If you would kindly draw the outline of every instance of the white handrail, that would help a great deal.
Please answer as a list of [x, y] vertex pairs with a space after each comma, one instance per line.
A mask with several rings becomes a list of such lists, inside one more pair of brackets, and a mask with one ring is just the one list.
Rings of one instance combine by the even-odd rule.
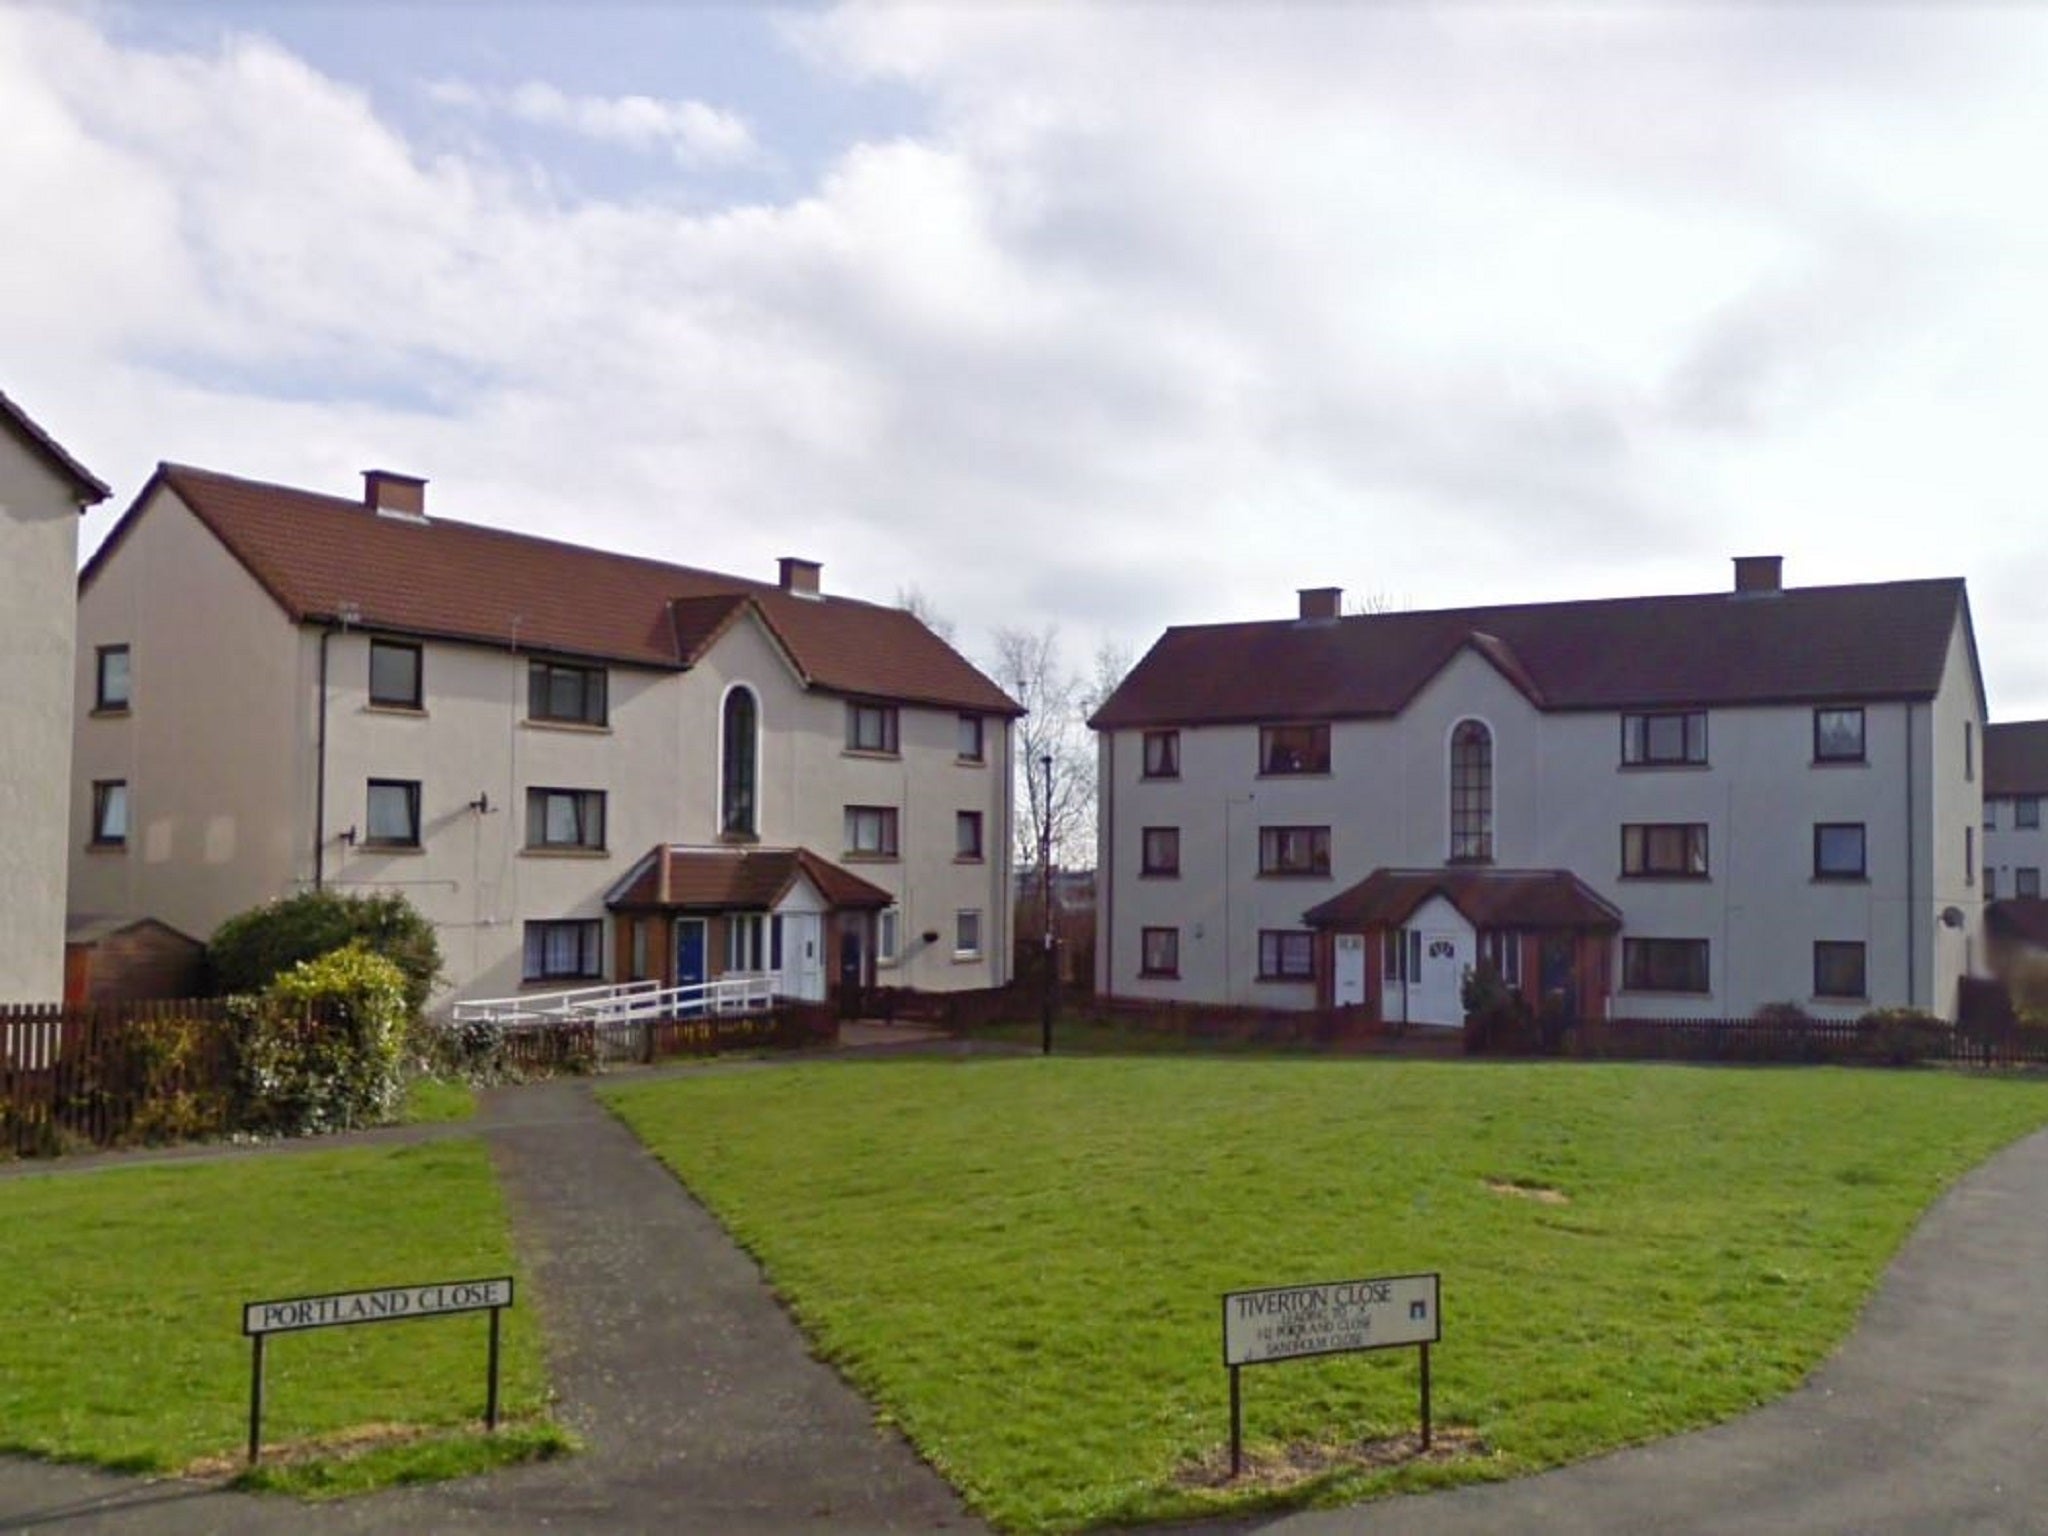
[[450, 1013], [455, 1022], [492, 1022], [511, 1014], [534, 1018], [565, 1017], [581, 1004], [656, 991], [661, 986], [657, 978], [637, 981], [614, 983], [547, 993], [529, 993], [511, 997], [462, 1001], [454, 1004]]
[[560, 993], [456, 1003], [450, 1015], [455, 1023], [479, 1023], [501, 1028], [564, 1023], [619, 1024], [712, 1014], [731, 1014], [769, 1007], [775, 1001], [775, 977], [767, 973], [740, 973], [705, 982], [663, 989], [657, 981], [641, 981]]

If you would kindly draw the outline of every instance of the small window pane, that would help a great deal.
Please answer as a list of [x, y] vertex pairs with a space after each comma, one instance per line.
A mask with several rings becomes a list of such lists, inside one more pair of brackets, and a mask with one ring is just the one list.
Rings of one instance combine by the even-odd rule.
[[977, 910], [963, 910], [956, 914], [956, 953], [962, 955], [979, 955], [981, 948], [981, 913]]
[[1865, 873], [1865, 830], [1862, 824], [1820, 824], [1815, 827], [1815, 877], [1820, 878], [1862, 878]]
[[1866, 946], [1860, 942], [1819, 941], [1814, 944], [1814, 991], [1816, 996], [1861, 999], [1866, 996]]
[[958, 738], [957, 753], [962, 760], [980, 762], [984, 757], [984, 722], [981, 716], [964, 714], [958, 717]]
[[1260, 772], [1267, 775], [1326, 773], [1330, 768], [1329, 728], [1327, 724], [1314, 724], [1263, 727], [1261, 733]]
[[1814, 740], [1815, 758], [1820, 761], [1863, 761], [1865, 756], [1864, 731], [1864, 711], [1859, 708], [1847, 709], [1821, 709], [1815, 711]]
[[1141, 974], [1148, 976], [1170, 977], [1178, 975], [1178, 929], [1168, 927], [1151, 927], [1142, 930]]
[[367, 841], [374, 844], [413, 845], [418, 844], [418, 783], [410, 781], [373, 781], [368, 785], [367, 824]]
[[966, 859], [979, 859], [983, 857], [982, 836], [982, 817], [979, 812], [956, 812], [956, 856]]
[[1142, 832], [1141, 873], [1148, 875], [1177, 875], [1179, 871], [1179, 854], [1178, 829], [1170, 827], [1147, 827]]
[[103, 781], [94, 784], [94, 815], [93, 842], [104, 844], [125, 843], [128, 833], [128, 787], [125, 781]]
[[2014, 893], [2017, 898], [2038, 898], [2041, 893], [2040, 871], [2038, 867], [2017, 867], [2014, 872]]
[[879, 961], [894, 962], [898, 956], [900, 910], [891, 906], [880, 914], [878, 926], [877, 957]]
[[1175, 731], [1150, 731], [1144, 735], [1144, 776], [1148, 778], [1171, 778], [1179, 775], [1179, 733]]
[[2040, 825], [2040, 799], [2036, 797], [2024, 797], [2014, 801], [2014, 819], [2016, 827], [2022, 829], [2037, 829]]
[[417, 646], [373, 640], [370, 649], [370, 702], [389, 707], [418, 708], [421, 702], [421, 651]]
[[124, 645], [100, 648], [97, 660], [96, 708], [107, 710], [127, 709], [130, 704], [130, 649]]

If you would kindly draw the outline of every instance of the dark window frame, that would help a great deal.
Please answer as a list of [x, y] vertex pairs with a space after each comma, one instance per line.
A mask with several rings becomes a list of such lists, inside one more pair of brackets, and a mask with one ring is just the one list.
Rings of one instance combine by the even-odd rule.
[[[1263, 878], [1327, 878], [1332, 873], [1331, 828], [1327, 825], [1287, 825], [1261, 826], [1259, 830], [1259, 876]], [[1302, 835], [1309, 839], [1306, 865], [1285, 858], [1291, 839]]]
[[[526, 921], [522, 933], [522, 983], [602, 979], [604, 963], [603, 919], [548, 919]], [[576, 938], [577, 956], [574, 969], [557, 968], [550, 964], [549, 934], [571, 928], [578, 930]], [[534, 960], [537, 946], [539, 956], [537, 965]]]
[[[1623, 991], [1683, 995], [1711, 995], [1712, 988], [1710, 941], [1703, 938], [1627, 938], [1623, 940]], [[1674, 981], [1670, 976], [1677, 971], [1688, 973]]]
[[[1621, 828], [1621, 878], [1633, 880], [1678, 880], [1705, 881], [1711, 879], [1711, 848], [1709, 823], [1624, 823]], [[1652, 857], [1659, 835], [1680, 834], [1683, 842], [1676, 866]], [[1699, 868], [1693, 868], [1696, 852]]]
[[[366, 781], [364, 833], [361, 842], [363, 847], [381, 849], [415, 849], [421, 847], [423, 838], [422, 809], [422, 781], [372, 777]], [[370, 806], [378, 789], [396, 789], [404, 792], [410, 835], [402, 838], [380, 837], [371, 831]]]
[[[111, 714], [126, 713], [132, 708], [133, 685], [131, 645], [124, 643], [97, 647], [95, 654], [95, 699], [94, 712]], [[118, 655], [125, 664], [122, 671], [121, 695], [118, 699], [110, 698], [108, 690], [108, 661]]]
[[1485, 722], [1468, 717], [1454, 726], [1449, 745], [1449, 862], [1455, 864], [1491, 864], [1494, 857], [1493, 822], [1493, 732]]
[[[1140, 958], [1139, 977], [1155, 979], [1176, 979], [1180, 976], [1178, 947], [1179, 927], [1144, 926], [1140, 931]], [[1166, 964], [1157, 966], [1153, 962], [1153, 944], [1156, 939], [1164, 939], [1166, 946]]]
[[[900, 816], [898, 807], [867, 804], [847, 804], [844, 808], [844, 831], [846, 835], [846, 853], [851, 856], [875, 859], [900, 857]], [[877, 816], [877, 848], [860, 847], [857, 834], [858, 819], [870, 815]]]
[[[1819, 706], [1813, 710], [1812, 740], [1813, 760], [1815, 764], [1863, 764], [1868, 762], [1866, 713], [1862, 706]], [[1854, 716], [1855, 722], [1855, 751], [1825, 750], [1822, 718], [1827, 716]]]
[[[606, 791], [601, 790], [537, 785], [528, 787], [526, 794], [527, 832], [525, 846], [526, 850], [602, 852], [606, 850], [608, 811]], [[566, 797], [575, 802], [573, 811], [578, 827], [578, 836], [568, 841], [549, 837], [549, 800]]]
[[[1812, 877], [1815, 881], [1832, 882], [1855, 882], [1868, 880], [1868, 832], [1866, 823], [1823, 822], [1814, 824]], [[1827, 867], [1822, 858], [1827, 833], [1846, 831], [1856, 832], [1858, 857], [1855, 869]]]
[[[608, 670], [604, 665], [533, 656], [529, 661], [528, 719], [545, 723], [605, 727], [609, 722]], [[576, 680], [578, 700], [574, 708], [566, 711], [556, 709], [555, 694], [557, 681], [571, 678]]]
[[[1142, 877], [1163, 878], [1178, 878], [1180, 874], [1180, 828], [1176, 826], [1146, 826], [1141, 828], [1140, 873]], [[1154, 841], [1155, 837], [1166, 840], [1170, 851], [1170, 859], [1154, 859]]]
[[986, 763], [986, 718], [979, 714], [962, 712], [957, 715], [956, 736], [956, 760], [963, 763]]
[[[368, 702], [372, 708], [424, 711], [424, 647], [418, 643], [372, 637], [369, 644], [366, 685]], [[380, 651], [409, 653], [411, 660], [411, 697], [401, 698], [379, 693], [377, 679], [377, 658]]]
[[[955, 958], [976, 958], [985, 955], [987, 939], [983, 910], [976, 909], [956, 909], [953, 954]], [[971, 945], [963, 942], [964, 930], [970, 919], [974, 929], [974, 941]]]
[[757, 837], [759, 826], [759, 776], [760, 711], [758, 698], [751, 687], [738, 683], [728, 690], [721, 705], [720, 732], [720, 786], [719, 821], [721, 836], [741, 838]]
[[[92, 781], [92, 822], [90, 830], [90, 845], [97, 848], [118, 848], [127, 846], [129, 828], [132, 824], [132, 799], [129, 792], [129, 781], [125, 779], [105, 779]], [[121, 829], [118, 835], [107, 835], [108, 811], [117, 791], [121, 810]]]
[[1331, 772], [1331, 728], [1329, 722], [1294, 722], [1259, 726], [1258, 777], [1287, 777], [1325, 775]]
[[1142, 778], [1155, 780], [1179, 779], [1180, 775], [1180, 731], [1176, 729], [1150, 730], [1143, 733], [1142, 759]]
[[[1704, 710], [1625, 711], [1621, 716], [1621, 767], [1634, 769], [1710, 767], [1708, 712]], [[1677, 755], [1652, 750], [1652, 723], [1680, 720], [1680, 741]]]
[[[1868, 946], [1862, 941], [1840, 941], [1818, 940], [1813, 943], [1813, 995], [1817, 998], [1863, 1001], [1868, 999]], [[1852, 989], [1840, 982], [1830, 986], [1829, 960], [1846, 961], [1853, 954], [1856, 986]]]
[[[961, 862], [981, 862], [985, 861], [984, 814], [977, 810], [957, 810], [955, 814], [955, 860]], [[971, 826], [972, 832], [971, 846], [962, 847], [962, 834]]]
[[[849, 700], [846, 705], [845, 748], [847, 752], [875, 756], [900, 757], [900, 722], [898, 705], [883, 702]], [[875, 728], [870, 734], [866, 727], [871, 721]], [[876, 745], [864, 739], [871, 734], [874, 738]]]
[[[1257, 980], [1295, 983], [1315, 980], [1313, 931], [1304, 929], [1261, 929], [1258, 933], [1258, 961]], [[1299, 951], [1298, 969], [1290, 964], [1290, 952]]]
[[2039, 898], [2041, 893], [2041, 869], [2037, 866], [2015, 866], [2013, 870], [2014, 878], [2014, 897], [2019, 898]]
[[2020, 796], [2013, 799], [2014, 811], [2014, 830], [2038, 830], [2041, 825], [2041, 798], [2037, 796]]

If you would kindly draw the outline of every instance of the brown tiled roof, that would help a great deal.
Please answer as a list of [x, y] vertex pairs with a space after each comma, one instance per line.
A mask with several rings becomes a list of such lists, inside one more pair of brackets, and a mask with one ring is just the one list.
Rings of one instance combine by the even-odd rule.
[[295, 621], [333, 621], [347, 613], [356, 627], [451, 638], [666, 668], [688, 667], [747, 605], [757, 612], [807, 683], [824, 691], [1002, 714], [1023, 713], [1004, 692], [907, 611], [840, 597], [798, 598], [771, 584], [437, 518], [424, 522], [377, 515], [360, 502], [165, 463], [81, 574], [87, 587], [160, 486], [176, 493]]
[[1984, 731], [1984, 793], [1989, 796], [2048, 795], [2048, 720], [1987, 724]]
[[82, 505], [99, 504], [111, 495], [110, 488], [84, 467], [21, 408], [4, 393], [0, 391], [0, 420], [53, 470], [72, 485]]
[[1441, 896], [1478, 928], [1570, 928], [1614, 930], [1621, 926], [1621, 913], [1569, 871], [1475, 869], [1405, 870], [1379, 869], [1364, 880], [1306, 913], [1303, 921], [1310, 927], [1356, 932], [1402, 925], [1433, 896]]
[[800, 877], [807, 878], [831, 908], [883, 908], [896, 900], [889, 893], [805, 848], [695, 848], [661, 845], [647, 853], [606, 896], [611, 908], [675, 908], [697, 910], [768, 910], [775, 906]]
[[1394, 716], [1466, 646], [1476, 649], [1541, 709], [1562, 710], [1781, 703], [1811, 700], [1869, 701], [1931, 698], [1938, 689], [1955, 623], [1969, 612], [1961, 578], [1791, 589], [1771, 594], [1701, 594], [1180, 627], [1168, 629], [1090, 721], [1098, 728]]
[[1995, 939], [2048, 949], [2048, 899], [2034, 898], [2007, 898], [1988, 903], [1985, 910], [1987, 932]]

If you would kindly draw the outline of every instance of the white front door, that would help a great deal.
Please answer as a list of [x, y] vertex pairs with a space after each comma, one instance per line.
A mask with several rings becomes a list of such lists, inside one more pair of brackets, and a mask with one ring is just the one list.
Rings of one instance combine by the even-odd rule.
[[1462, 984], [1464, 974], [1471, 964], [1471, 957], [1465, 953], [1466, 936], [1453, 931], [1424, 930], [1420, 935], [1420, 967], [1411, 984], [1409, 1018], [1414, 1022], [1456, 1026], [1463, 1023]]
[[1341, 934], [1335, 935], [1334, 1002], [1337, 1007], [1361, 1005], [1365, 1002], [1365, 938], [1361, 934]]
[[809, 1001], [824, 1001], [823, 918], [815, 913], [789, 913], [782, 918], [784, 938], [781, 989], [788, 996]]

